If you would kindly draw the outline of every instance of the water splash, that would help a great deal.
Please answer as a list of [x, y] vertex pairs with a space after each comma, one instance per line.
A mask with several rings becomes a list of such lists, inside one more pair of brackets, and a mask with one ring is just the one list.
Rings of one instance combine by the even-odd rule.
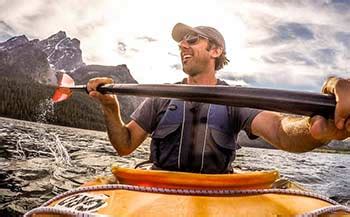
[[71, 166], [71, 159], [67, 150], [57, 134], [52, 132], [47, 132], [47, 130], [42, 123], [39, 127], [35, 129], [36, 132], [32, 134], [22, 134], [17, 138], [15, 154], [15, 158], [19, 160], [24, 160], [29, 159], [35, 157], [54, 157], [56, 165], [67, 166]]
[[64, 166], [66, 165], [71, 166], [71, 160], [68, 152], [66, 148], [60, 139], [56, 132], [50, 132], [45, 124], [54, 119], [54, 109], [55, 109], [53, 101], [50, 99], [45, 99], [39, 103], [35, 117], [35, 121], [41, 125], [35, 129], [35, 133], [31, 132], [31, 134], [22, 134], [17, 140], [16, 147], [16, 151], [17, 159], [25, 160], [29, 157], [42, 156], [49, 156], [55, 158], [55, 163]]
[[45, 141], [46, 147], [50, 150], [54, 157], [57, 164], [67, 165], [71, 166], [71, 159], [67, 150], [59, 138], [59, 136], [58, 135], [54, 133], [50, 133], [49, 135], [51, 140], [52, 141], [48, 140]]
[[25, 152], [23, 150], [22, 144], [23, 140], [22, 139], [18, 139], [20, 140], [17, 140], [16, 147], [16, 151], [17, 155], [16, 158], [21, 160], [25, 160], [26, 158]]
[[48, 123], [48, 120], [52, 120], [55, 116], [54, 115], [54, 105], [55, 105], [51, 98], [47, 99], [46, 99], [40, 102], [38, 106], [37, 112], [35, 116], [35, 121], [41, 123]]

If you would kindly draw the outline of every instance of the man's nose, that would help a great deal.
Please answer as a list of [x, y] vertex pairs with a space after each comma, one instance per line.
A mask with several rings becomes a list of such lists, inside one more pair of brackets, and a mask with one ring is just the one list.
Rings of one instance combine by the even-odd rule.
[[179, 48], [181, 49], [185, 49], [190, 47], [187, 41], [185, 40], [183, 40], [179, 42]]

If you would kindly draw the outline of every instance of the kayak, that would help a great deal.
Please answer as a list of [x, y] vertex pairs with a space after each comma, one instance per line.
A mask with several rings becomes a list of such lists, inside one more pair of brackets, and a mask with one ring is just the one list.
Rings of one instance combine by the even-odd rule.
[[161, 216], [277, 216], [350, 216], [350, 208], [342, 205], [324, 196], [306, 190], [296, 184], [284, 179], [280, 179], [278, 171], [262, 171], [242, 172], [231, 174], [198, 174], [178, 172], [136, 169], [123, 168], [113, 165], [112, 168], [113, 178], [102, 177], [88, 182], [82, 186], [64, 193], [53, 198], [41, 206], [32, 210], [25, 214], [26, 217], [33, 216], [37, 217], [52, 216]]

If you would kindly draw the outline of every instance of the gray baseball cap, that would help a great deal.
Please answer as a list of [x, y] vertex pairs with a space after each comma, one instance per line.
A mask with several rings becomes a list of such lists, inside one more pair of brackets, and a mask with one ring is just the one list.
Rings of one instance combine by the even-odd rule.
[[224, 52], [225, 50], [225, 41], [221, 33], [216, 29], [212, 27], [207, 26], [203, 26], [191, 27], [182, 23], [177, 23], [173, 28], [172, 32], [172, 36], [173, 38], [176, 42], [180, 42], [183, 38], [183, 37], [189, 33], [193, 32], [204, 36], [208, 38], [214, 42], [216, 44], [223, 48]]

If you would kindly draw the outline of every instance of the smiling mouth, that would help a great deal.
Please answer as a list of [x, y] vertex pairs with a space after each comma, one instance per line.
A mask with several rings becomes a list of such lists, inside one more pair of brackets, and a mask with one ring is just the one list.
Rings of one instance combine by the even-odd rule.
[[183, 59], [182, 57], [183, 63], [187, 63], [192, 57], [192, 55], [190, 55], [186, 54], [188, 55], [183, 55]]

